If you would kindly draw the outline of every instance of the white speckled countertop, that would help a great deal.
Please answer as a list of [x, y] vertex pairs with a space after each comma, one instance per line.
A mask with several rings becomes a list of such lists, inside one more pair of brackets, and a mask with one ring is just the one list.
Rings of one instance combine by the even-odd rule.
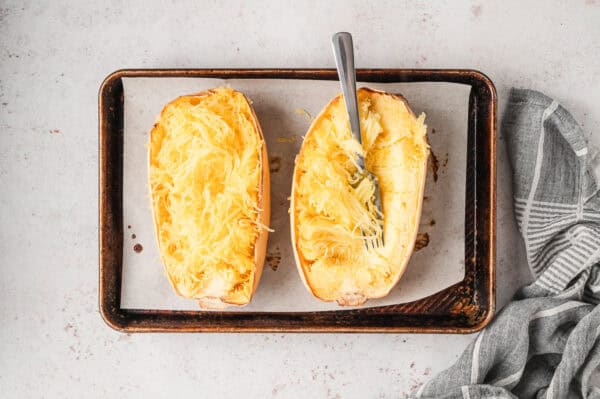
[[[322, 397], [327, 398], [402, 397], [457, 359], [473, 336], [426, 335], [176, 334], [123, 335], [108, 328], [99, 316], [97, 304], [98, 243], [97, 236], [97, 90], [104, 77], [115, 69], [127, 67], [333, 67], [329, 38], [334, 31], [347, 30], [354, 34], [357, 67], [460, 67], [480, 69], [490, 76], [498, 89], [500, 117], [509, 87], [518, 86], [541, 90], [556, 98], [573, 113], [593, 142], [600, 145], [600, 1], [588, 0], [523, 2], [514, 0], [501, 2], [351, 1], [230, 2], [88, 1], [4, 1], [0, 2], [0, 319], [0, 393], [8, 398], [184, 397], [190, 395], [209, 398]], [[517, 288], [529, 278], [520, 241], [511, 214], [509, 168], [500, 135], [498, 166], [498, 305], [503, 307]]]

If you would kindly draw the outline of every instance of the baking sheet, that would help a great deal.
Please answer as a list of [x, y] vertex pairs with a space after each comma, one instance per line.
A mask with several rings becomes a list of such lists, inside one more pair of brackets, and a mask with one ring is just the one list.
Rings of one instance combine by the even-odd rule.
[[[176, 97], [227, 84], [244, 93], [251, 99], [266, 138], [271, 170], [271, 227], [276, 231], [269, 235], [267, 258], [260, 283], [251, 303], [244, 308], [229, 308], [224, 311], [313, 311], [342, 309], [336, 304], [321, 302], [313, 297], [302, 284], [292, 254], [288, 208], [294, 160], [311, 121], [340, 89], [337, 81], [269, 79], [241, 79], [227, 80], [207, 78], [123, 78], [124, 114], [123, 209], [124, 233], [121, 308], [133, 309], [198, 310], [197, 302], [179, 297], [172, 290], [163, 271], [154, 236], [147, 181], [147, 159], [146, 148], [149, 132], [163, 106]], [[428, 171], [419, 238], [420, 245], [428, 244], [413, 253], [404, 276], [387, 297], [370, 301], [359, 307], [370, 307], [404, 303], [430, 295], [464, 279], [464, 228], [468, 99], [470, 86], [448, 83], [359, 83], [359, 85], [401, 94], [408, 100], [414, 113], [427, 113], [428, 139], [438, 164]]]

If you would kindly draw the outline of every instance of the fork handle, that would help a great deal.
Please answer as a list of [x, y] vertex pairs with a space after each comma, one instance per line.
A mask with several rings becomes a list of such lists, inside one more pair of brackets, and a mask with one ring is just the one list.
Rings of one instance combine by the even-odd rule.
[[349, 118], [352, 137], [362, 144], [360, 129], [357, 94], [356, 89], [356, 78], [354, 62], [353, 43], [351, 34], [347, 32], [338, 32], [332, 36], [332, 43], [340, 82]]

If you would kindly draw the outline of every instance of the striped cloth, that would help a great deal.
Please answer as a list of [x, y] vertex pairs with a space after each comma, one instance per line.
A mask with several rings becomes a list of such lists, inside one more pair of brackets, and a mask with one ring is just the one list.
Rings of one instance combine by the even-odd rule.
[[593, 386], [592, 377], [600, 365], [600, 265], [600, 193], [582, 130], [569, 113], [555, 101], [538, 92], [513, 89], [504, 117], [503, 132], [508, 141], [508, 147], [513, 173], [515, 215], [526, 246], [527, 260], [535, 281], [518, 292], [514, 300], [499, 313], [491, 324], [478, 335], [455, 364], [424, 385], [415, 396], [425, 398], [600, 398], [600, 387]]

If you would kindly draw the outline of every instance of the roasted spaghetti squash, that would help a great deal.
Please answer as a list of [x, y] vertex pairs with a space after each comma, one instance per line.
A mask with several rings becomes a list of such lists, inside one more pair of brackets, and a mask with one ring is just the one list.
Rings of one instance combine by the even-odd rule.
[[260, 279], [265, 256], [270, 212], [269, 195], [269, 172], [266, 145], [259, 123], [249, 101], [242, 93], [224, 87], [196, 94], [179, 97], [165, 106], [151, 131], [148, 148], [149, 162], [149, 182], [155, 229], [160, 256], [168, 279], [176, 292], [184, 297], [198, 300], [202, 308], [221, 308], [231, 305], [244, 305], [249, 303]]
[[[347, 113], [342, 95], [335, 97], [314, 121], [305, 137], [295, 165], [290, 209], [292, 244], [300, 276], [311, 293], [323, 301], [336, 301], [341, 305], [360, 305], [370, 298], [378, 298], [387, 295], [403, 274], [412, 252], [418, 231], [429, 150], [426, 138], [425, 115], [416, 117], [403, 97], [361, 87], [358, 92], [362, 147], [351, 135]], [[379, 215], [373, 200], [374, 184], [368, 178], [357, 184], [352, 180], [360, 171], [356, 161], [356, 153], [364, 154], [366, 168], [379, 179], [383, 215]]]

